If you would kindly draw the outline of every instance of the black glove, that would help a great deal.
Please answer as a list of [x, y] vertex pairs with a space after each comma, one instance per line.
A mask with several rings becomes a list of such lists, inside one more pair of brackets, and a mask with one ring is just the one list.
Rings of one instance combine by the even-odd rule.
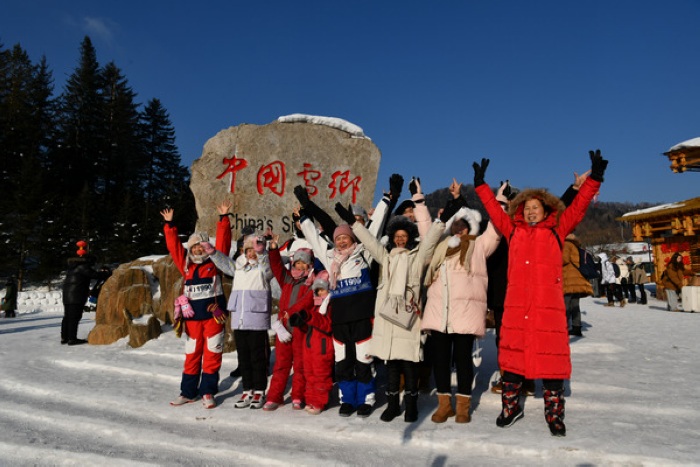
[[604, 182], [604, 173], [608, 164], [608, 160], [603, 159], [599, 149], [595, 151], [589, 151], [589, 155], [591, 160], [591, 172], [590, 177], [594, 180], [600, 182]]
[[289, 324], [293, 327], [299, 327], [305, 324], [308, 320], [308, 314], [306, 310], [302, 310], [298, 312], [291, 315], [288, 320]]
[[399, 199], [403, 186], [404, 180], [402, 176], [398, 174], [391, 174], [389, 181], [390, 191], [390, 195], [392, 199]]
[[351, 210], [350, 204], [347, 209], [340, 203], [336, 203], [335, 208], [336, 212], [342, 220], [346, 221], [351, 226], [357, 221], [354, 215]]
[[460, 197], [448, 201], [445, 207], [440, 215], [440, 219], [444, 224], [448, 221], [458, 212], [460, 208], [467, 205], [466, 200], [460, 196]]
[[302, 207], [306, 208], [309, 204], [311, 202], [309, 197], [308, 192], [305, 188], [298, 184], [294, 189], [294, 193], [297, 199]]
[[412, 178], [409, 184], [409, 191], [412, 196], [416, 194], [418, 190], [418, 186], [420, 183], [420, 178], [412, 177]]
[[486, 158], [482, 158], [481, 165], [475, 162], [473, 163], [474, 175], [474, 186], [475, 188], [485, 183], [484, 178], [486, 170], [489, 164], [490, 160]]

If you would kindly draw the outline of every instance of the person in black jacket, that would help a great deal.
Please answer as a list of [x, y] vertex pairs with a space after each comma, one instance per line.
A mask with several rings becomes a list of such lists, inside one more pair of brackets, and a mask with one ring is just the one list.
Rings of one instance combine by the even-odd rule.
[[63, 286], [63, 293], [64, 315], [61, 327], [61, 344], [78, 345], [87, 343], [87, 340], [77, 338], [78, 326], [83, 314], [85, 304], [88, 298], [90, 291], [90, 284], [92, 279], [100, 280], [105, 279], [111, 274], [110, 271], [105, 269], [98, 271], [93, 268], [95, 260], [91, 257], [79, 257], [68, 259], [68, 268]]

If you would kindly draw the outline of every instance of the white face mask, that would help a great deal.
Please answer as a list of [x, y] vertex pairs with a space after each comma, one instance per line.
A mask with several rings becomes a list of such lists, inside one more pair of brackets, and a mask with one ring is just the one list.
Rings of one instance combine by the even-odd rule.
[[190, 252], [188, 255], [191, 261], [196, 264], [201, 264], [209, 258], [209, 254], [196, 255]]

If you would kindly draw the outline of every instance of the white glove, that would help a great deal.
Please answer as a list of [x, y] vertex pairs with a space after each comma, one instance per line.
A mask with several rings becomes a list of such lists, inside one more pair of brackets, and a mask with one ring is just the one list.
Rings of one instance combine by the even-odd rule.
[[272, 326], [275, 331], [278, 338], [281, 342], [285, 343], [289, 343], [292, 339], [292, 335], [278, 319]]

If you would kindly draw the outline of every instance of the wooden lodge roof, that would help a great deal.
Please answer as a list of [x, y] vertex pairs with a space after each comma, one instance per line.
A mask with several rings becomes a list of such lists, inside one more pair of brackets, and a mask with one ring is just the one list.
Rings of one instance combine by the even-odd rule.
[[664, 153], [664, 156], [668, 157], [671, 163], [670, 167], [673, 172], [678, 173], [689, 171], [700, 172], [700, 138], [694, 138], [677, 144]]
[[688, 200], [665, 204], [645, 209], [629, 212], [616, 219], [624, 222], [643, 221], [651, 221], [651, 220], [678, 216], [683, 215], [696, 215], [700, 214], [700, 197], [696, 197]]

